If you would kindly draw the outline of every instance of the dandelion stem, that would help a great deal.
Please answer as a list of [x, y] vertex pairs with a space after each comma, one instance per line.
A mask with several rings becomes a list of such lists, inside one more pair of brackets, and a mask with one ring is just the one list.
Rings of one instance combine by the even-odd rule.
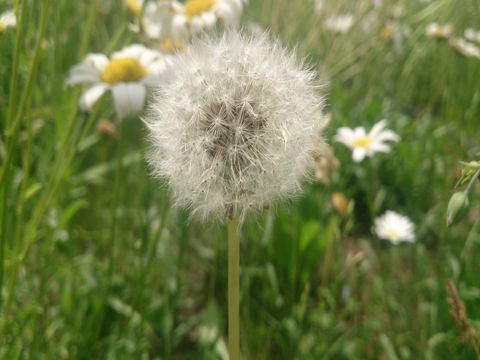
[[240, 232], [240, 219], [238, 214], [236, 211], [228, 222], [228, 337], [229, 359], [232, 360], [239, 360], [240, 350], [239, 341], [240, 343], [239, 330], [239, 279], [240, 257], [240, 248], [239, 244]]

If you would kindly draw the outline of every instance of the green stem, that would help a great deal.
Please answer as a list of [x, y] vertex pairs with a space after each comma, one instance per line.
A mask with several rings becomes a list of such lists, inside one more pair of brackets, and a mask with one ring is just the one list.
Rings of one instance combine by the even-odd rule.
[[468, 194], [472, 187], [475, 182], [480, 175], [480, 170], [477, 170], [475, 174], [473, 175], [468, 184], [465, 190], [465, 193]]
[[240, 217], [235, 211], [232, 217], [228, 222], [228, 337], [229, 359], [232, 360], [239, 360], [240, 352], [239, 319], [239, 279], [240, 257]]

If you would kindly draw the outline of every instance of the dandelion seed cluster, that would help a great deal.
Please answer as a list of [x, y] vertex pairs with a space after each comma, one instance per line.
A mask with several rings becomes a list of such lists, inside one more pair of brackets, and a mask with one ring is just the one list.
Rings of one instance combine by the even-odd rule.
[[255, 37], [232, 31], [226, 33], [220, 38], [203, 38], [195, 42], [183, 53], [178, 55], [172, 63], [150, 104], [150, 110], [144, 120], [149, 130], [151, 149], [148, 159], [155, 175], [167, 179], [172, 189], [177, 205], [190, 207], [203, 218], [209, 216], [226, 217], [234, 210], [242, 214], [251, 209], [258, 209], [297, 192], [312, 160], [312, 153], [318, 145], [318, 138], [323, 126], [323, 98], [318, 94], [319, 86], [315, 80], [315, 74], [307, 69], [296, 57], [266, 35]]

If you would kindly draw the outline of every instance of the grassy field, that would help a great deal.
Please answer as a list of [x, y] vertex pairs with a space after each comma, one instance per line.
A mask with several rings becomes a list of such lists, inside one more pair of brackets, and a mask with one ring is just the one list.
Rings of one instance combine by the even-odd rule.
[[[317, 1], [297, 0], [250, 0], [241, 19], [245, 29], [267, 29], [300, 54], [324, 82], [331, 122], [325, 134], [340, 165], [329, 173], [329, 185], [314, 181], [306, 184], [303, 196], [247, 218], [241, 237], [241, 342], [243, 359], [380, 359], [391, 360], [476, 359], [474, 334], [470, 339], [449, 314], [447, 279], [453, 280], [466, 307], [471, 327], [480, 332], [480, 211], [473, 187], [470, 211], [462, 223], [448, 229], [445, 224], [447, 204], [462, 169], [459, 161], [475, 159], [480, 150], [480, 59], [463, 55], [446, 40], [426, 36], [429, 23], [452, 24], [452, 37], [462, 37], [466, 27], [480, 27], [480, 4], [478, 0]], [[110, 53], [141, 39], [127, 28], [132, 18], [122, 1], [20, 0], [0, 3], [0, 13], [15, 6], [18, 27], [0, 32], [0, 287], [0, 359], [226, 359], [227, 242], [225, 224], [192, 220], [188, 211], [172, 208], [168, 186], [151, 178], [143, 156], [147, 150], [146, 129], [137, 116], [116, 120], [110, 97], [105, 95], [92, 113], [83, 113], [77, 106], [81, 88], [66, 86], [69, 70], [89, 52]], [[349, 149], [333, 140], [338, 127], [371, 126], [383, 118], [402, 139], [388, 152], [356, 164]], [[416, 224], [416, 243], [395, 246], [377, 238], [371, 230], [375, 218], [390, 209], [408, 216]], [[331, 16], [352, 13], [354, 25], [345, 33], [332, 32], [324, 25]], [[348, 201], [348, 208], [339, 208], [331, 203], [333, 193], [341, 193]]]

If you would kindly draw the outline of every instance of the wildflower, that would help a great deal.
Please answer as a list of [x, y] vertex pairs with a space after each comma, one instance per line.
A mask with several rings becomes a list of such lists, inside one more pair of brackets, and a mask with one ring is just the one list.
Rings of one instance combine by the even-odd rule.
[[375, 227], [374, 231], [379, 238], [389, 241], [394, 244], [397, 244], [401, 242], [414, 242], [415, 240], [414, 225], [408, 217], [399, 214], [395, 212], [389, 210], [381, 216], [375, 219]]
[[11, 10], [5, 12], [0, 15], [0, 33], [5, 31], [8, 27], [16, 27], [16, 18], [15, 13]]
[[360, 162], [366, 157], [364, 156], [372, 157], [375, 153], [380, 152], [388, 153], [390, 150], [390, 146], [385, 142], [392, 141], [399, 141], [400, 137], [393, 131], [385, 128], [386, 124], [386, 120], [382, 120], [374, 125], [367, 135], [365, 128], [359, 127], [353, 129], [346, 127], [339, 128], [335, 136], [335, 140], [343, 144], [353, 150], [352, 157], [355, 162]]
[[144, 1], [142, 0], [125, 0], [125, 4], [127, 7], [135, 16], [139, 16], [141, 12], [143, 5]]
[[435, 22], [431, 22], [426, 28], [426, 33], [427, 37], [431, 38], [440, 39], [448, 39], [452, 35], [453, 29], [452, 25], [450, 24], [440, 25]]
[[172, 16], [172, 6], [170, 2], [149, 1], [144, 5], [144, 0], [126, 0], [127, 6], [134, 15], [138, 16], [142, 15], [140, 20], [140, 24], [130, 24], [129, 29], [137, 33], [143, 33], [150, 38], [155, 39], [166, 38], [171, 36], [171, 31], [170, 31]]
[[203, 30], [207, 30], [214, 27], [219, 20], [225, 25], [237, 25], [240, 19], [244, 4], [247, 0], [188, 0], [183, 4], [174, 1], [171, 5], [173, 13], [173, 17], [171, 21], [171, 31], [174, 38], [185, 39]]
[[450, 40], [450, 45], [459, 53], [464, 56], [469, 57], [480, 59], [480, 48], [469, 42], [461, 38], [454, 38]]
[[150, 111], [144, 120], [149, 130], [151, 149], [148, 159], [154, 175], [168, 179], [177, 205], [188, 206], [205, 218], [210, 215], [222, 217], [234, 213], [244, 214], [250, 209], [260, 209], [276, 200], [298, 192], [303, 177], [311, 164], [312, 153], [317, 147], [318, 136], [323, 125], [323, 99], [318, 95], [313, 73], [304, 68], [295, 57], [265, 35], [257, 37], [229, 30], [220, 38], [197, 40], [184, 51], [175, 57], [150, 105]]
[[147, 88], [158, 84], [161, 74], [164, 70], [168, 61], [160, 52], [152, 50], [138, 44], [134, 44], [112, 54], [109, 59], [106, 55], [92, 53], [87, 55], [84, 61], [71, 69], [67, 84], [72, 86], [79, 84], [89, 84], [90, 88], [81, 96], [79, 103], [80, 108], [85, 111], [91, 110], [95, 104], [106, 91], [111, 90], [116, 112], [120, 119], [127, 115], [140, 112], [144, 105]]
[[477, 42], [475, 43], [480, 44], [480, 31], [478, 31], [472, 28], [467, 28], [464, 33], [464, 35], [465, 39], [472, 42]]
[[343, 34], [348, 32], [353, 25], [354, 23], [354, 19], [353, 15], [349, 14], [344, 14], [342, 15], [329, 17], [326, 21], [325, 23], [325, 27], [329, 30], [335, 33]]

